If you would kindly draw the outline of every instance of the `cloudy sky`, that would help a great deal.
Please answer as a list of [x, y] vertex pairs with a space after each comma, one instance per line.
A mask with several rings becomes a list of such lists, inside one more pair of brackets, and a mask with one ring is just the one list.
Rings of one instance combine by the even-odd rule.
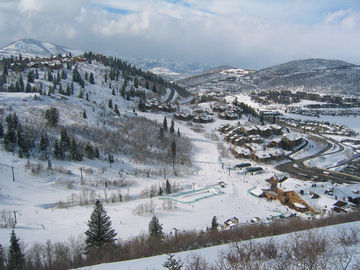
[[258, 68], [296, 59], [319, 58], [340, 59], [360, 65], [360, 0], [60, 0], [0, 0], [0, 48], [20, 38], [31, 38], [47, 41], [77, 49], [90, 50], [110, 55], [133, 57], [166, 58], [188, 62], [203, 62], [219, 65], [225, 64], [251, 68]]

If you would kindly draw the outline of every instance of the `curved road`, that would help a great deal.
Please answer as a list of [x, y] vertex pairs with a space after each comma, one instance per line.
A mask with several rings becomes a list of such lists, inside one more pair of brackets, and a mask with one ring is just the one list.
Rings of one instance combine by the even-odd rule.
[[356, 183], [360, 183], [360, 177], [355, 176], [339, 172], [331, 171], [324, 169], [313, 167], [308, 167], [304, 165], [305, 161], [321, 156], [328, 155], [325, 153], [331, 149], [332, 145], [329, 141], [338, 145], [340, 149], [330, 154], [334, 154], [339, 152], [344, 151], [344, 147], [335, 141], [331, 139], [326, 139], [322, 138], [318, 138], [328, 145], [323, 149], [317, 153], [307, 157], [276, 166], [275, 168], [280, 171], [285, 172], [296, 178], [299, 178], [304, 180], [321, 181], [330, 181], [340, 183], [349, 183], [347, 184]]

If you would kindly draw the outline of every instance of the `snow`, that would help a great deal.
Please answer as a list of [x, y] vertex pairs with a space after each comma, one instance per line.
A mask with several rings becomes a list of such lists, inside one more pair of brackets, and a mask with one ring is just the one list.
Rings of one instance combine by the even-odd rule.
[[[142, 269], [147, 270], [152, 270], [163, 269], [163, 264], [166, 260], [168, 256], [165, 254], [156, 256], [126, 261], [106, 264], [102, 264], [81, 268], [78, 270], [138, 270]], [[209, 264], [216, 264], [220, 254], [227, 251], [231, 248], [232, 244], [227, 244], [199, 249], [193, 251], [189, 251], [174, 253], [176, 259], [186, 263], [194, 255], [203, 257]], [[353, 228], [360, 228], [360, 222], [353, 222], [351, 223], [341, 224], [318, 229], [313, 229], [312, 231], [327, 235], [334, 235], [340, 231], [344, 231]], [[288, 234], [271, 237], [276, 242], [277, 243], [281, 243], [292, 237], [296, 236], [296, 232]], [[355, 252], [353, 254], [355, 259], [359, 257], [360, 243], [358, 243], [351, 249]], [[270, 238], [270, 237], [261, 238], [252, 240], [256, 243], [266, 243]], [[354, 259], [354, 266], [356, 263]], [[243, 242], [247, 243], [248, 241]]]
[[[0, 175], [2, 176], [0, 196], [0, 210], [12, 215], [15, 210], [17, 219], [16, 233], [27, 246], [35, 242], [58, 241], [65, 241], [71, 237], [83, 237], [93, 206], [78, 206], [61, 209], [56, 206], [58, 202], [93, 191], [106, 195], [116, 191], [112, 187], [81, 185], [80, 168], [93, 170], [91, 175], [83, 175], [85, 183], [94, 180], [123, 178], [131, 184], [119, 189], [122, 195], [131, 198], [127, 201], [105, 204], [105, 208], [120, 239], [125, 240], [146, 232], [152, 213], [137, 213], [136, 209], [143, 205], [151, 205], [163, 226], [164, 233], [171, 233], [175, 227], [179, 230], [202, 230], [210, 225], [213, 216], [217, 216], [218, 222], [222, 223], [230, 218], [235, 217], [243, 224], [257, 217], [263, 221], [275, 212], [288, 213], [295, 212], [277, 201], [270, 202], [252, 195], [260, 194], [261, 188], [270, 188], [264, 180], [276, 174], [275, 163], [261, 164], [264, 170], [261, 174], [249, 176], [242, 172], [229, 170], [236, 164], [250, 161], [246, 159], [236, 159], [229, 151], [232, 146], [222, 140], [222, 135], [216, 130], [220, 125], [235, 122], [228, 120], [221, 120], [214, 117], [214, 122], [206, 124], [195, 124], [175, 120], [175, 129], [179, 128], [182, 135], [188, 137], [194, 147], [192, 154], [192, 167], [176, 176], [168, 169], [167, 178], [181, 188], [180, 195], [170, 210], [163, 207], [165, 198], [155, 197], [151, 199], [141, 197], [141, 193], [146, 189], [164, 184], [163, 174], [152, 174], [148, 177], [140, 173], [135, 176], [134, 169], [149, 166], [130, 160], [128, 156], [116, 155], [111, 169], [105, 161], [85, 159], [81, 162], [58, 161], [54, 160], [52, 166], [71, 171], [69, 175], [60, 172], [50, 173], [46, 172], [47, 162], [31, 159], [33, 165], [40, 164], [44, 169], [37, 175], [26, 169], [27, 160], [23, 159], [4, 151], [0, 151]], [[43, 118], [44, 112], [49, 106], [56, 106], [60, 113], [60, 125], [76, 124], [82, 127], [86, 125], [114, 129], [108, 122], [112, 119], [115, 123], [119, 117], [134, 115], [131, 110], [137, 105], [136, 101], [127, 101], [118, 95], [113, 96], [107, 84], [101, 81], [107, 69], [98, 64], [79, 63], [79, 72], [94, 72], [96, 84], [85, 86], [91, 100], [98, 104], [74, 97], [65, 97], [60, 95], [46, 96], [36, 99], [34, 94], [18, 93], [0, 93], [0, 106], [6, 113], [16, 111], [19, 117], [30, 121], [38, 121]], [[159, 268], [164, 260], [164, 256], [157, 256], [151, 261], [145, 259], [103, 266], [96, 266], [92, 269], [104, 267], [111, 269], [146, 269]], [[349, 148], [337, 154], [335, 147], [328, 155], [309, 161], [309, 165], [318, 166], [322, 163], [331, 165], [347, 156]], [[323, 146], [309, 139], [309, 144], [300, 152], [291, 156], [301, 158], [318, 152]], [[169, 113], [135, 112], [140, 116], [162, 123], [164, 115], [171, 119], [173, 115]], [[270, 154], [281, 154], [280, 149], [265, 150], [261, 144], [250, 144], [253, 148], [267, 158]], [[106, 107], [110, 97], [119, 106], [120, 116], [114, 116], [113, 112]], [[0, 230], [0, 243], [7, 245], [11, 228]], [[287, 189], [304, 188], [299, 180], [290, 185], [291, 179], [281, 184]], [[261, 107], [251, 102], [249, 97], [238, 94], [238, 101]], [[221, 247], [205, 249], [204, 254], [210, 254], [214, 258]], [[162, 166], [150, 165], [151, 169], [162, 171]], [[80, 115], [85, 109], [89, 118], [83, 119]], [[293, 139], [300, 138], [302, 134], [290, 133]], [[198, 108], [209, 109], [209, 104], [201, 104]], [[236, 151], [250, 152], [245, 148], [235, 148]], [[244, 123], [248, 120], [244, 117], [236, 121]], [[16, 181], [12, 180], [12, 166], [14, 170]], [[79, 94], [79, 87], [75, 85], [75, 95]], [[119, 81], [114, 87], [121, 87], [122, 81]], [[227, 100], [234, 100], [234, 96], [228, 96]], [[222, 146], [226, 154], [219, 153]], [[219, 182], [224, 182], [226, 186], [220, 187]], [[166, 99], [171, 96], [167, 89]], [[190, 192], [195, 185], [197, 191]], [[46, 86], [52, 83], [42, 81]], [[69, 72], [67, 82], [71, 81]], [[40, 77], [45, 74], [41, 70]]]

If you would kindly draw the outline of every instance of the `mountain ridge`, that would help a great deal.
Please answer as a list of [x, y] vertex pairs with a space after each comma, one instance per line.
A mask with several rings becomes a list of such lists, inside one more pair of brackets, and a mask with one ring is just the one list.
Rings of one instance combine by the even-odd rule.
[[70, 53], [73, 55], [79, 55], [83, 53], [81, 50], [71, 49], [64, 46], [55, 44], [50, 42], [45, 42], [37, 40], [30, 38], [25, 38], [13, 42], [0, 49], [0, 56], [3, 57], [19, 56], [31, 58], [42, 57], [50, 57], [51, 55], [66, 54]]

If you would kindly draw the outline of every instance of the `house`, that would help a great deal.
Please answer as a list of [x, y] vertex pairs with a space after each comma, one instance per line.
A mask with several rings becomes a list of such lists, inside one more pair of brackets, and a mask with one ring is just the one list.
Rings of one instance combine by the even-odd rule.
[[265, 150], [262, 150], [254, 152], [253, 157], [254, 160], [260, 162], [267, 162], [271, 160], [272, 158], [269, 152]]
[[297, 146], [301, 144], [303, 140], [302, 136], [300, 133], [296, 133], [292, 132], [283, 136], [281, 143], [282, 147], [282, 148], [287, 149], [292, 149]]
[[248, 174], [252, 175], [262, 173], [264, 171], [262, 167], [250, 167], [246, 169], [246, 173], [244, 174]]
[[234, 148], [230, 151], [234, 154], [235, 157], [240, 158], [251, 158], [252, 154], [250, 150], [246, 148], [238, 146]]
[[258, 125], [256, 126], [259, 131], [259, 134], [264, 137], [268, 137], [272, 135], [272, 131], [273, 131], [271, 127], [272, 126], [267, 125], [263, 126], [262, 125]]
[[234, 167], [234, 169], [238, 169], [242, 170], [246, 168], [251, 167], [251, 164], [249, 163], [239, 163], [241, 164], [236, 164]]
[[282, 135], [283, 131], [282, 132], [282, 127], [280, 125], [276, 124], [273, 124], [269, 125], [271, 129], [272, 129], [274, 134], [278, 135]]
[[268, 152], [270, 155], [272, 160], [282, 160], [284, 157], [284, 151], [280, 148], [270, 148], [269, 147]]

